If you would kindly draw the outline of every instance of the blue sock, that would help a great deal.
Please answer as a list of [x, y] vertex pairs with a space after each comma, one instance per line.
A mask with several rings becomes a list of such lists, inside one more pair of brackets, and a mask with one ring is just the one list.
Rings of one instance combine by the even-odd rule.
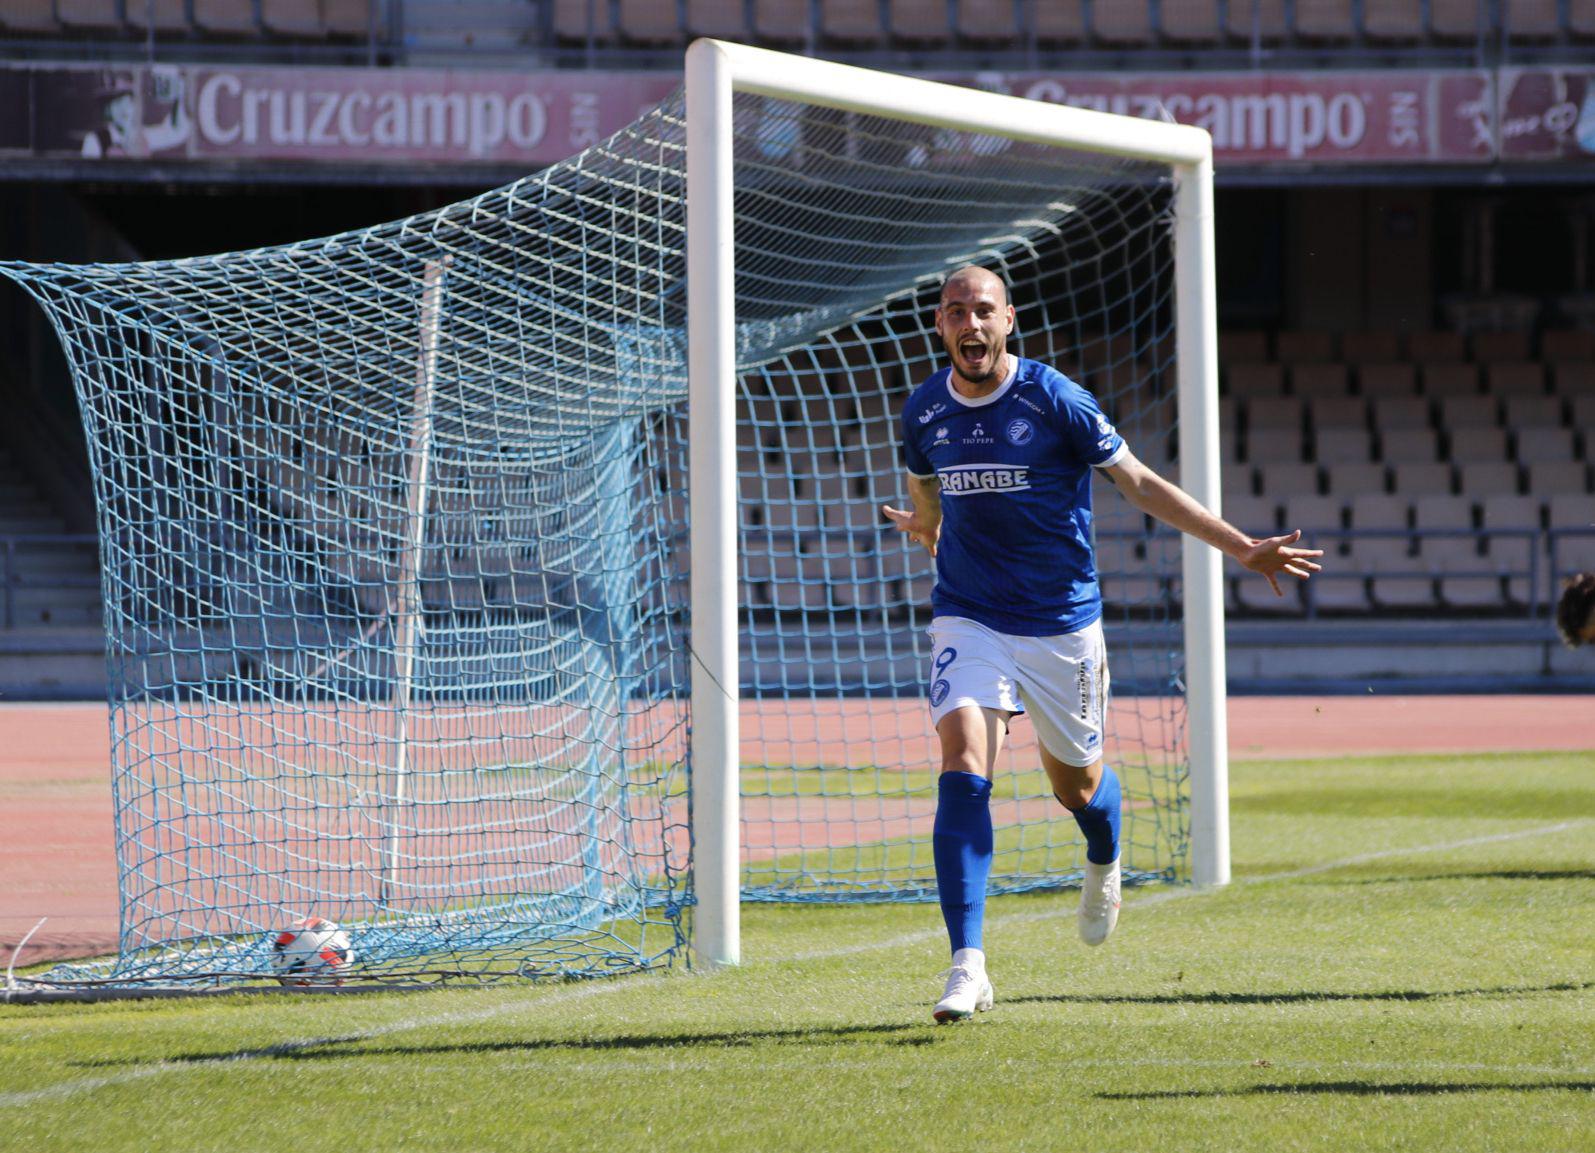
[[983, 926], [987, 884], [993, 856], [994, 839], [989, 805], [992, 783], [976, 774], [961, 772], [942, 772], [939, 781], [939, 796], [933, 832], [933, 855], [941, 906], [954, 953], [963, 948], [983, 949]]
[[1091, 799], [1084, 807], [1070, 810], [1085, 837], [1087, 845], [1087, 859], [1093, 864], [1108, 865], [1119, 856], [1121, 800], [1120, 783], [1111, 766], [1104, 764], [1098, 786]]

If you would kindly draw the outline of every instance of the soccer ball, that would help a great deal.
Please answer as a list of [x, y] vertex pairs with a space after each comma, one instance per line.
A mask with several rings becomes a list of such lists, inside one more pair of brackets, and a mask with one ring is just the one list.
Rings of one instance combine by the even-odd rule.
[[272, 966], [280, 983], [289, 986], [307, 986], [319, 984], [343, 984], [343, 976], [353, 963], [354, 953], [349, 935], [336, 924], [316, 916], [309, 916], [296, 921], [272, 938]]

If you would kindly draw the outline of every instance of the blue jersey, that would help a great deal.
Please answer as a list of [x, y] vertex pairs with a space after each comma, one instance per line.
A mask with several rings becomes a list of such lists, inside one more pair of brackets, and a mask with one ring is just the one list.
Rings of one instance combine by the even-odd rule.
[[932, 603], [934, 613], [967, 617], [999, 632], [1032, 637], [1074, 632], [1101, 617], [1101, 599], [1091, 541], [1091, 469], [1119, 462], [1129, 450], [1088, 392], [1050, 366], [1019, 358], [1016, 371], [992, 394], [972, 401], [952, 388], [950, 368], [938, 371], [916, 389], [903, 407], [902, 428], [905, 464], [914, 477], [939, 479], [943, 517]]

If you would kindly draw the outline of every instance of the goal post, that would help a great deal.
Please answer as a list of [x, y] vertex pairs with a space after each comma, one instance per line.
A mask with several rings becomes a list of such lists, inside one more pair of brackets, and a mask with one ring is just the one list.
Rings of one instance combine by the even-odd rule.
[[[688, 50], [686, 67], [690, 385], [694, 668], [694, 828], [697, 906], [694, 948], [703, 966], [732, 965], [740, 962], [740, 890], [737, 585], [734, 387], [736, 376], [736, 219], [733, 171], [733, 94], [743, 93], [932, 126], [1169, 165], [1175, 172], [1176, 341], [1183, 487], [1215, 513], [1220, 510], [1211, 137], [1201, 129], [1060, 106], [711, 40], [698, 40]], [[1223, 604], [1219, 555], [1197, 541], [1182, 542], [1189, 733], [1191, 871], [1195, 884], [1223, 884], [1229, 879]]]

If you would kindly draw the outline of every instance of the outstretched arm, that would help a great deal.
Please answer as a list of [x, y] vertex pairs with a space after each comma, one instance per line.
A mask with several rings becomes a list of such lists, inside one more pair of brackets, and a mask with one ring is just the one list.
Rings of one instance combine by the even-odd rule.
[[882, 506], [884, 513], [898, 529], [926, 548], [932, 556], [936, 555], [942, 519], [940, 500], [940, 482], [934, 477], [922, 478], [909, 474], [908, 489], [913, 507], [911, 511]]
[[1312, 559], [1323, 555], [1322, 550], [1291, 547], [1300, 539], [1300, 531], [1269, 538], [1251, 538], [1204, 507], [1188, 494], [1156, 474], [1128, 452], [1120, 462], [1104, 469], [1128, 501], [1136, 508], [1182, 532], [1202, 540], [1268, 580], [1276, 595], [1284, 595], [1277, 578], [1284, 572], [1305, 580], [1322, 567]]

